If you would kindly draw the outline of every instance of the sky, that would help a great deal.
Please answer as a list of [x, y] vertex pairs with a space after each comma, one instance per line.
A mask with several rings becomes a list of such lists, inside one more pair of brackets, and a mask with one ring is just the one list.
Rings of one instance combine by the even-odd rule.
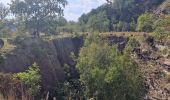
[[[84, 13], [88, 13], [89, 12], [93, 9], [96, 8], [101, 5], [107, 2], [105, 1], [107, 0], [68, 0], [68, 5], [65, 7], [64, 12], [64, 16], [67, 20], [72, 21], [77, 21], [80, 16]], [[0, 2], [3, 2], [5, 4], [10, 3], [10, 0], [0, 0]]]

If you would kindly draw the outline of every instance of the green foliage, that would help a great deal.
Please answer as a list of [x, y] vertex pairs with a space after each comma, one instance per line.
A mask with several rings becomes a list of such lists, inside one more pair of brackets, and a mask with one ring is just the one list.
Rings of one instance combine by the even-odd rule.
[[145, 13], [140, 16], [139, 17], [137, 23], [137, 31], [148, 32], [152, 32], [153, 30], [153, 20], [152, 15], [148, 13]]
[[99, 42], [99, 33], [97, 32], [92, 33], [94, 34], [88, 34], [88, 35], [85, 40], [84, 46], [87, 46], [94, 42], [97, 43]]
[[9, 8], [4, 5], [4, 4], [0, 2], [0, 36], [1, 38], [4, 37], [2, 38], [10, 36], [10, 32], [11, 33], [9, 29], [8, 29], [6, 24], [8, 23], [7, 19], [6, 18], [9, 13]]
[[[165, 0], [114, 0], [113, 4], [112, 5], [108, 4], [105, 4], [101, 6], [96, 9], [93, 9], [90, 13], [86, 14], [83, 14], [79, 19], [79, 23], [81, 27], [81, 31], [85, 32], [90, 30], [95, 31], [101, 32], [110, 31], [135, 31], [137, 22], [137, 18], [144, 12], [156, 7], [164, 1]], [[104, 27], [108, 27], [104, 29], [103, 29]], [[93, 25], [96, 24], [96, 26]]]
[[83, 92], [83, 88], [80, 81], [77, 79], [71, 79], [71, 80], [64, 82], [63, 91], [64, 89], [64, 96], [65, 100], [68, 100], [68, 98], [72, 98], [70, 99], [75, 100], [82, 98], [84, 98], [83, 94], [82, 90]]
[[93, 32], [96, 31], [102, 32], [106, 32], [109, 31], [109, 20], [107, 19], [106, 12], [99, 12], [99, 13], [90, 17], [87, 23], [88, 27], [87, 25], [87, 29], [88, 29]]
[[81, 27], [80, 26], [80, 31], [85, 32], [87, 31], [87, 25], [86, 24], [88, 20], [88, 15], [84, 14], [79, 18], [79, 22], [77, 23], [79, 23]]
[[154, 34], [157, 39], [161, 41], [165, 40], [166, 39], [170, 38], [170, 29], [169, 31], [170, 25], [170, 16], [165, 16], [161, 17], [158, 21], [156, 21], [155, 25], [155, 29]]
[[63, 17], [59, 17], [58, 20], [58, 25], [61, 26], [65, 26], [67, 24], [67, 20]]
[[11, 12], [17, 16], [20, 20], [20, 21], [24, 23], [26, 29], [30, 31], [36, 31], [37, 33], [42, 32], [52, 32], [53, 34], [53, 30], [55, 30], [57, 22], [58, 17], [63, 15], [63, 9], [67, 3], [67, 1], [65, 0], [13, 0], [11, 4], [10, 3], [10, 8]]
[[5, 4], [0, 3], [0, 21], [4, 20], [7, 16], [9, 13], [9, 8], [4, 5]]
[[69, 100], [67, 99], [70, 98], [74, 100], [76, 99], [83, 98], [83, 92], [82, 94], [83, 88], [83, 87], [81, 83], [78, 78], [74, 78], [72, 75], [71, 68], [69, 65], [65, 64], [64, 66], [64, 70], [66, 77], [65, 82], [63, 84], [63, 88], [62, 86], [65, 100]]
[[170, 16], [162, 16], [156, 23], [155, 27], [165, 27], [170, 26]]
[[62, 26], [59, 26], [58, 31], [57, 29], [58, 33], [68, 33], [66, 34], [70, 33], [73, 34], [79, 32], [79, 26], [76, 22], [72, 21], [67, 22], [65, 25]]
[[129, 40], [124, 51], [125, 51], [125, 53], [129, 54], [133, 52], [134, 48], [138, 48], [140, 46], [139, 42], [134, 38], [136, 37], [129, 37]]
[[154, 35], [157, 39], [162, 41], [164, 38], [165, 40], [165, 38], [167, 34], [166, 34], [164, 29], [160, 28], [157, 28], [154, 33], [156, 33]]
[[85, 89], [84, 94], [87, 98], [93, 98], [97, 100], [137, 100], [140, 98], [142, 91], [141, 86], [142, 82], [140, 77], [140, 73], [139, 73], [137, 64], [127, 55], [123, 55], [118, 52], [115, 46], [108, 46], [107, 44], [103, 43], [96, 43], [94, 42], [84, 47], [83, 46], [80, 52], [79, 57], [77, 61], [77, 66], [76, 66], [80, 74], [80, 81], [85, 85]]
[[15, 74], [14, 73], [14, 78], [18, 78], [20, 80], [26, 85], [30, 88], [29, 89], [28, 92], [32, 95], [36, 96], [39, 92], [40, 88], [39, 84], [41, 80], [40, 70], [36, 63], [34, 63], [31, 67], [30, 65], [28, 70], [25, 71], [27, 72], [22, 72]]
[[10, 20], [5, 20], [1, 21], [0, 19], [0, 36], [1, 38], [5, 38], [10, 37], [14, 35], [14, 32], [11, 31], [14, 29], [12, 29], [14, 25], [14, 23]]

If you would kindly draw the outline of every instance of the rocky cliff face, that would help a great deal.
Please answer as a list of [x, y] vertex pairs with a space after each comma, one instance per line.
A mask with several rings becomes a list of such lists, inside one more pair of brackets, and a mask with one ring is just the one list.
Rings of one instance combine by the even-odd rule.
[[28, 66], [32, 65], [35, 61], [39, 66], [41, 71], [42, 79], [42, 83], [43, 87], [49, 88], [49, 87], [57, 85], [56, 84], [56, 82], [60, 81], [62, 82], [65, 78], [64, 70], [63, 68], [64, 64], [68, 64], [71, 68], [72, 69], [72, 73], [76, 75], [76, 72], [74, 67], [75, 65], [74, 61], [71, 59], [70, 55], [72, 52], [76, 54], [78, 54], [78, 52], [80, 48], [83, 44], [83, 40], [82, 37], [74, 37], [76, 38], [70, 37], [66, 37], [64, 38], [60, 38], [48, 41], [46, 41], [42, 39], [32, 38], [28, 38], [18, 39], [18, 41], [13, 42], [16, 43], [17, 47], [11, 52], [3, 57], [2, 56], [2, 60], [0, 64], [0, 72], [7, 73], [12, 73], [21, 72], [26, 70]]
[[[22, 72], [26, 70], [28, 66], [32, 65], [35, 61], [37, 63], [40, 68], [40, 72], [42, 77], [41, 83], [42, 82], [41, 86], [43, 87], [43, 91], [46, 92], [50, 91], [52, 87], [56, 87], [58, 81], [59, 82], [63, 82], [65, 79], [64, 65], [66, 64], [70, 66], [71, 71], [71, 75], [75, 78], [79, 78], [79, 76], [75, 68], [76, 63], [75, 63], [71, 57], [71, 53], [73, 53], [76, 55], [78, 55], [80, 49], [83, 45], [83, 37], [67, 37], [52, 39], [54, 40], [35, 38], [30, 38], [26, 37], [28, 38], [18, 38], [14, 41], [10, 40], [9, 42], [13, 43], [16, 47], [16, 48], [2, 56], [0, 56], [0, 72], [5, 73], [13, 73]], [[128, 40], [127, 38], [114, 36], [107, 36], [105, 37], [101, 37], [101, 40], [105, 40], [110, 44], [108, 45], [117, 44], [118, 46], [119, 50], [123, 50]]]
[[[75, 63], [70, 56], [72, 52], [78, 55], [79, 51], [83, 44], [83, 38], [81, 37], [66, 37], [62, 38], [59, 38], [51, 40], [46, 40], [38, 38], [26, 38], [16, 39], [18, 40], [11, 43], [15, 43], [16, 47], [16, 48], [8, 53], [4, 56], [0, 57], [0, 72], [7, 73], [12, 73], [21, 72], [26, 70], [28, 66], [32, 65], [35, 61], [39, 66], [41, 71], [42, 79], [42, 86], [46, 91], [46, 92], [51, 89], [50, 87], [56, 86], [57, 82], [61, 82], [65, 80], [64, 65], [65, 64], [69, 65], [71, 68], [71, 73], [73, 77], [77, 77], [79, 76], [75, 68]], [[140, 67], [146, 79], [145, 80], [145, 84], [146, 94], [143, 99], [146, 100], [155, 100], [160, 99], [165, 100], [169, 100], [170, 84], [169, 85], [170, 81], [169, 74], [170, 76], [169, 53], [169, 44], [167, 43], [168, 44], [164, 46], [160, 45], [157, 45], [153, 39], [151, 38], [150, 38], [142, 40], [139, 48], [134, 49], [133, 57]], [[106, 41], [110, 44], [109, 45], [117, 44], [120, 51], [122, 51], [126, 45], [129, 39], [122, 36], [117, 37], [119, 36], [107, 35], [109, 36], [100, 36], [101, 40]], [[164, 50], [168, 51], [164, 54]], [[1, 98], [1, 93], [0, 95], [0, 100]], [[163, 50], [160, 49], [162, 48]]]
[[4, 46], [4, 42], [1, 38], [0, 41], [0, 49]]

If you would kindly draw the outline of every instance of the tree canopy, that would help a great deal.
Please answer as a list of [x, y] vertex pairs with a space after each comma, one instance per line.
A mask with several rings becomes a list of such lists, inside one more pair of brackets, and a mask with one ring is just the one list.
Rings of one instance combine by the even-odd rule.
[[136, 100], [140, 98], [142, 90], [141, 87], [141, 80], [137, 65], [128, 55], [123, 55], [119, 53], [115, 46], [109, 46], [105, 43], [102, 43], [98, 41], [99, 42], [93, 42], [89, 44], [87, 44], [81, 49], [77, 63], [77, 68], [80, 74], [80, 80], [85, 86], [85, 92], [84, 90], [85, 97], [89, 98], [93, 98], [96, 100]]
[[67, 2], [66, 0], [13, 0], [11, 4], [10, 5], [10, 9], [14, 15], [16, 15], [23, 23], [24, 21], [25, 27], [27, 30], [36, 31], [37, 33], [42, 32], [48, 32], [55, 27], [57, 26], [53, 25], [57, 23], [57, 19], [58, 17], [63, 15], [63, 8], [66, 6]]
[[[89, 30], [88, 26], [90, 26], [92, 27], [89, 28], [93, 28], [96, 29], [92, 31], [100, 31], [104, 32], [109, 31], [135, 31], [136, 29], [137, 20], [139, 16], [143, 13], [147, 11], [151, 11], [164, 1], [165, 0], [112, 0], [112, 4], [105, 4], [101, 6], [96, 9], [94, 9], [90, 12], [87, 14], [83, 14], [79, 19], [79, 23], [81, 26], [81, 30], [83, 31], [87, 31]], [[96, 20], [102, 20], [104, 19], [107, 24], [104, 24], [103, 23], [102, 21], [97, 23], [99, 23], [104, 25], [103, 26], [106, 27], [108, 27], [108, 29], [102, 30], [97, 30], [100, 29], [100, 25], [94, 26], [98, 28], [97, 29], [92, 26], [91, 25], [95, 24], [96, 22]], [[104, 12], [105, 13], [104, 17], [101, 17], [94, 19], [94, 16], [98, 16], [100, 14]], [[90, 20], [93, 19], [93, 21]], [[111, 0], [107, 0], [110, 1], [111, 1]]]
[[3, 5], [5, 4], [0, 3], [0, 21], [4, 20], [4, 18], [6, 18], [9, 13], [9, 9], [8, 8]]
[[138, 31], [149, 32], [153, 31], [153, 23], [154, 25], [152, 15], [148, 13], [144, 13], [146, 14], [141, 14], [143, 15], [139, 16], [137, 23], [137, 29]]

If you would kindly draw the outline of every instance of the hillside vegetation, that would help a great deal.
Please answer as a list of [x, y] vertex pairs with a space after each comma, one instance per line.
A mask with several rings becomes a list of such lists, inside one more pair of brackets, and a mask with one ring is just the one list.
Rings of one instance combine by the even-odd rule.
[[[14, 0], [9, 4], [9, 8], [2, 4], [0, 4], [0, 100], [170, 100], [170, 4], [169, 0], [105, 0], [109, 1], [95, 9], [93, 9], [88, 13], [81, 15], [77, 22], [71, 21], [67, 21], [63, 16], [64, 7], [70, 2], [63, 0]], [[8, 18], [12, 15], [11, 19]]]

